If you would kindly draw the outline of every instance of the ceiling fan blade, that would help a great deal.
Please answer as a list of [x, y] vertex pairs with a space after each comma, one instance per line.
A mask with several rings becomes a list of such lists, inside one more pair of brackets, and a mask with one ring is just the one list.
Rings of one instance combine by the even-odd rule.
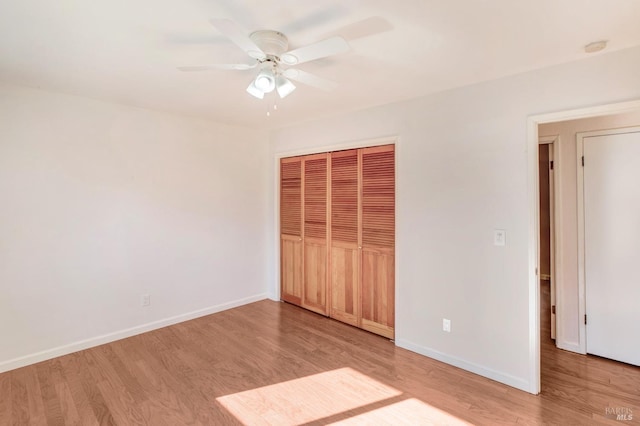
[[250, 65], [246, 64], [216, 64], [197, 66], [184, 66], [178, 67], [179, 70], [188, 72], [193, 71], [203, 71], [216, 69], [227, 70], [246, 70], [254, 68], [258, 65], [256, 64], [258, 63]]
[[301, 70], [295, 69], [288, 69], [282, 74], [286, 77], [290, 79], [322, 90], [329, 91], [334, 90], [338, 86], [335, 82], [328, 80], [322, 78], [310, 73]]
[[281, 61], [288, 65], [294, 65], [346, 52], [350, 50], [349, 44], [347, 43], [345, 39], [339, 36], [335, 36], [316, 43], [292, 50], [281, 55]]
[[226, 19], [211, 19], [210, 22], [214, 27], [244, 51], [251, 57], [255, 59], [264, 59], [266, 55], [246, 34], [237, 24], [230, 20]]

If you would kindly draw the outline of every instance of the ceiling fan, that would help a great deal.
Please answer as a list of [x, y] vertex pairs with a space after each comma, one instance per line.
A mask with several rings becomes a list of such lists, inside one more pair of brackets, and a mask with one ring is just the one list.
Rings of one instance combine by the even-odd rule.
[[250, 64], [215, 64], [199, 66], [191, 66], [177, 67], [183, 71], [200, 71], [214, 69], [237, 70], [246, 70], [258, 68], [258, 72], [247, 88], [247, 92], [256, 97], [262, 99], [266, 93], [276, 90], [282, 99], [294, 91], [296, 87], [291, 80], [324, 90], [331, 90], [336, 87], [336, 83], [322, 78], [310, 73], [291, 67], [307, 62], [346, 52], [350, 49], [349, 44], [342, 36], [334, 36], [318, 42], [288, 51], [288, 39], [283, 33], [272, 30], [259, 30], [248, 35], [236, 24], [232, 21], [227, 19], [211, 19], [210, 23], [219, 31], [255, 60]]

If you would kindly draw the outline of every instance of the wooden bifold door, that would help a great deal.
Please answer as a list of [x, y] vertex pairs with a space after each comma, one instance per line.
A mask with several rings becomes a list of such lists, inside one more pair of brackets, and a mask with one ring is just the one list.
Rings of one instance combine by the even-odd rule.
[[281, 159], [280, 171], [281, 275], [281, 299], [286, 301], [390, 338], [394, 338], [395, 296], [395, 264], [394, 260], [395, 238], [395, 158], [393, 145], [380, 146]]

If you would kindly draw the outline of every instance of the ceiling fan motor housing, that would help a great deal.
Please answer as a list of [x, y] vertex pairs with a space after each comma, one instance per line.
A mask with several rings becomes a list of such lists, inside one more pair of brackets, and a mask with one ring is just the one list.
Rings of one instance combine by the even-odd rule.
[[272, 30], [259, 30], [250, 34], [250, 38], [265, 54], [279, 57], [280, 55], [288, 50], [288, 40], [286, 36], [280, 32]]

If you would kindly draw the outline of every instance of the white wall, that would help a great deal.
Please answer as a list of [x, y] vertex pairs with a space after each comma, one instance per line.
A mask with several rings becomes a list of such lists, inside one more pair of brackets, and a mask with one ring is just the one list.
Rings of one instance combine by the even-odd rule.
[[581, 119], [539, 125], [539, 136], [558, 136], [558, 150], [559, 156], [555, 161], [555, 174], [561, 202], [559, 206], [559, 222], [556, 226], [557, 242], [560, 257], [556, 271], [556, 287], [560, 297], [557, 301], [558, 320], [557, 327], [557, 342], [558, 347], [568, 350], [580, 352], [580, 335], [579, 330], [582, 322], [579, 314], [578, 281], [578, 262], [577, 195], [577, 152], [576, 133], [580, 132], [636, 126], [640, 126], [640, 111], [631, 113]]
[[[535, 300], [529, 300], [528, 238], [530, 213], [528, 190], [527, 116], [531, 115], [640, 98], [640, 49], [630, 49], [417, 99], [281, 129], [272, 134], [271, 190], [270, 194], [272, 265], [277, 265], [276, 157], [284, 152], [321, 150], [326, 146], [389, 135], [398, 135], [397, 160], [397, 267], [396, 344], [526, 390], [535, 390], [532, 355], [536, 337], [530, 330], [530, 317], [535, 317]], [[507, 246], [493, 246], [494, 228], [506, 229]], [[277, 266], [273, 266], [270, 297], [278, 296]], [[442, 317], [452, 319], [452, 333], [442, 333]]]
[[[168, 114], [31, 89], [2, 85], [0, 89], [0, 372], [46, 358], [265, 297], [266, 291], [266, 180], [269, 166], [266, 133]], [[150, 293], [152, 306], [141, 308], [139, 294]]]

